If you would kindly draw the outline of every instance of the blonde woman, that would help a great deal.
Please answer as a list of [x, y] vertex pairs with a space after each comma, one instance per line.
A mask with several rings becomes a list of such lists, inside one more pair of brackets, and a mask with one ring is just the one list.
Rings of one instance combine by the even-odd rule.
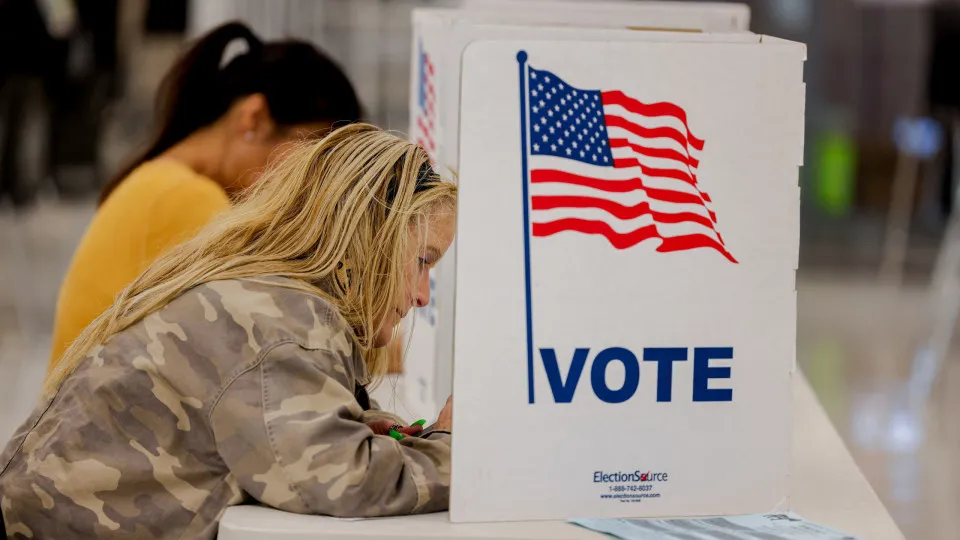
[[0, 492], [7, 531], [12, 538], [215, 538], [219, 517], [227, 507], [252, 500], [288, 511], [343, 516], [382, 516], [443, 510], [448, 502], [451, 414], [449, 402], [432, 429], [418, 436], [376, 435], [369, 425], [402, 424], [401, 420], [376, 409], [363, 389], [385, 372], [385, 348], [400, 321], [413, 307], [429, 301], [428, 272], [450, 245], [454, 231], [456, 187], [437, 178], [421, 148], [370, 126], [356, 125], [340, 129], [318, 142], [306, 143], [271, 170], [250, 194], [192, 240], [159, 259], [120, 294], [115, 304], [85, 329], [45, 384], [46, 398], [0, 454]]

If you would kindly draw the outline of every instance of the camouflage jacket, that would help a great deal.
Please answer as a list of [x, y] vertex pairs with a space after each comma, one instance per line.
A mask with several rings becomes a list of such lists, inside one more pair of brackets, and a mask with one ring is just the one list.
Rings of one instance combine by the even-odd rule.
[[374, 434], [365, 422], [395, 416], [362, 407], [356, 398], [370, 378], [337, 311], [321, 298], [276, 285], [276, 277], [265, 280], [227, 280], [198, 286], [93, 350], [51, 400], [43, 402], [14, 436], [0, 457], [0, 506], [11, 539], [121, 538], [215, 538], [220, 517], [227, 507], [254, 500], [286, 511], [341, 516], [382, 516], [438, 511], [448, 507], [450, 436], [442, 432], [399, 440]]

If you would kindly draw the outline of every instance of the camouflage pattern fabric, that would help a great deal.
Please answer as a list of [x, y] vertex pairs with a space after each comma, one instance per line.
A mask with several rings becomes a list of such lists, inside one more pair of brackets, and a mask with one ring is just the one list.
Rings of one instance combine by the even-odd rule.
[[212, 282], [190, 290], [164, 308], [98, 346], [68, 378], [54, 398], [41, 404], [0, 454], [0, 503], [9, 537], [18, 539], [121, 538], [215, 538], [219, 518], [230, 505], [256, 501], [287, 511], [338, 516], [382, 516], [441, 511], [448, 506], [451, 437], [443, 432], [399, 440], [373, 433], [365, 423], [384, 419], [403, 422], [387, 412], [362, 409], [353, 391], [370, 380], [339, 313], [321, 298], [280, 286], [277, 278]]

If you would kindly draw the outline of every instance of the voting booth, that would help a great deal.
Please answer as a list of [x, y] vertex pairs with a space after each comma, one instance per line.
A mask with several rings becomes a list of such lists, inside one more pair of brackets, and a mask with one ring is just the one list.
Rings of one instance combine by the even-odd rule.
[[458, 245], [455, 264], [454, 417], [457, 433], [453, 456], [451, 518], [456, 521], [749, 514], [787, 508], [790, 451], [791, 381], [795, 367], [796, 271], [799, 233], [798, 169], [802, 159], [804, 97], [802, 45], [755, 34], [745, 41], [641, 31], [630, 41], [481, 40], [466, 47], [461, 76]]
[[[683, 32], [684, 39], [698, 41], [708, 39], [703, 32], [712, 32], [710, 40], [748, 40], [749, 9], [741, 4], [646, 2], [596, 2], [584, 3], [533, 0], [512, 3], [504, 1], [468, 3], [466, 9], [420, 9], [414, 11], [410, 103], [410, 137], [430, 152], [437, 168], [445, 175], [457, 174], [459, 168], [461, 69], [464, 50], [473, 42], [486, 39], [521, 39], [531, 37], [560, 40], [631, 41], [641, 33], [640, 29], [659, 28]], [[405, 408], [425, 417], [434, 416], [452, 390], [454, 291], [456, 274], [453, 268], [457, 246], [457, 242], [431, 275], [432, 300], [430, 305], [417, 311], [406, 334], [408, 342], [404, 363]], [[646, 32], [645, 35], [659, 36], [663, 32]]]

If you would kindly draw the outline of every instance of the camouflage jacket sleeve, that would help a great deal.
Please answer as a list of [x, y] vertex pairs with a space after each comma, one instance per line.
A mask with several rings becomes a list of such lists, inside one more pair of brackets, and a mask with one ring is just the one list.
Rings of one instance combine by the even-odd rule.
[[349, 389], [354, 387], [343, 365], [349, 358], [329, 350], [310, 350], [292, 342], [285, 342], [266, 352], [260, 361], [238, 376], [223, 392], [211, 413], [210, 422], [221, 455], [243, 489], [261, 502], [286, 511], [337, 516], [386, 516], [445, 510], [448, 506], [450, 465], [450, 436], [437, 433], [427, 439], [408, 437], [400, 441], [374, 434], [364, 422], [365, 414]]

